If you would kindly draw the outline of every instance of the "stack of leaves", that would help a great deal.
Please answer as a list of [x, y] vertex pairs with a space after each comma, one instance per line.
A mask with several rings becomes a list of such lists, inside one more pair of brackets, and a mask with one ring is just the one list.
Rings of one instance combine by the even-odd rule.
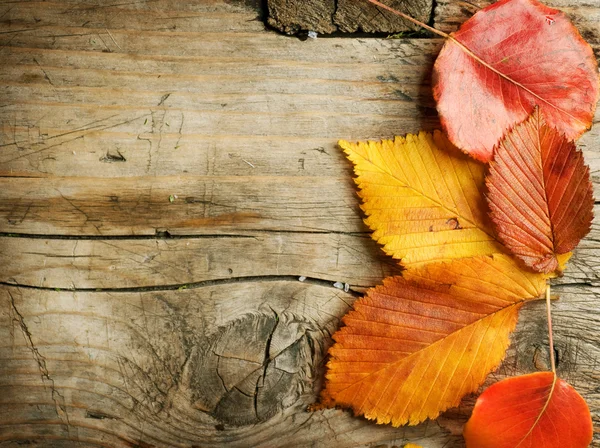
[[[434, 67], [434, 95], [445, 132], [424, 133], [379, 142], [339, 143], [353, 164], [367, 225], [373, 230], [373, 238], [405, 268], [403, 275], [384, 279], [383, 285], [370, 289], [343, 319], [344, 326], [335, 334], [321, 404], [351, 408], [358, 415], [391, 425], [417, 424], [459, 404], [463, 396], [476, 391], [503, 359], [521, 307], [526, 302], [549, 296], [548, 279], [561, 274], [573, 249], [591, 228], [593, 201], [589, 171], [573, 140], [591, 126], [599, 89], [597, 65], [593, 53], [564, 14], [532, 0], [503, 0], [478, 12], [455, 33], [449, 35]], [[592, 439], [592, 425], [588, 407], [574, 389], [557, 377], [553, 370], [512, 378], [496, 384], [481, 395], [464, 432], [468, 447], [586, 447]]]

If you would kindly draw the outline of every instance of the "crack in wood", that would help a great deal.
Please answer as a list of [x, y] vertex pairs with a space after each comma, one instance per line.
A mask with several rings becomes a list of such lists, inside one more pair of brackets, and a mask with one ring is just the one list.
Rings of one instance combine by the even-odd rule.
[[42, 381], [45, 387], [47, 381], [50, 385], [51, 397], [55, 406], [56, 414], [66, 427], [69, 436], [71, 436], [71, 426], [64, 396], [56, 389], [55, 381], [50, 375], [45, 358], [34, 344], [32, 335], [25, 321], [23, 316], [18, 309], [13, 294], [8, 290], [11, 308], [14, 314], [13, 320], [17, 322], [21, 330], [40, 372]]
[[[320, 367], [324, 351], [319, 339], [326, 336], [313, 322], [286, 312], [280, 313], [268, 305], [271, 314], [247, 314], [218, 328], [201, 349], [192, 356], [183, 384], [183, 391], [192, 397], [193, 407], [212, 416], [221, 423], [240, 426], [266, 421], [273, 417], [276, 413], [295, 403], [306, 389], [314, 387], [315, 377], [313, 370]], [[319, 345], [318, 350], [314, 340], [315, 336]]]
[[276, 311], [270, 308], [274, 315], [275, 324], [270, 333], [266, 342], [265, 347], [265, 352], [263, 364], [263, 371], [262, 376], [259, 376], [256, 383], [253, 400], [254, 409], [255, 415], [257, 419], [259, 418], [258, 409], [258, 397], [260, 389], [265, 386], [265, 379], [267, 375], [267, 370], [271, 361], [271, 346], [273, 335], [277, 329], [280, 323], [279, 316]]
[[[0, 281], [0, 286], [13, 287], [27, 289], [51, 291], [88, 292], [94, 293], [119, 292], [130, 292], [135, 293], [157, 291], [167, 291], [187, 289], [195, 289], [218, 285], [241, 283], [266, 282], [278, 282], [282, 281], [295, 282], [299, 282], [301, 275], [262, 275], [258, 276], [251, 276], [233, 277], [222, 279], [216, 279], [193, 282], [151, 286], [111, 288], [80, 288], [76, 287], [68, 288], [60, 288], [49, 286], [40, 286], [24, 284], [13, 282]], [[303, 277], [302, 282], [308, 284], [316, 285], [335, 289], [339, 291], [338, 282], [311, 277]], [[368, 285], [353, 285], [345, 292], [358, 298], [363, 295], [354, 288], [368, 288]]]
[[169, 239], [198, 239], [221, 238], [252, 238], [257, 239], [256, 235], [251, 235], [252, 233], [265, 234], [332, 235], [344, 235], [365, 238], [370, 237], [371, 231], [359, 231], [351, 232], [328, 230], [290, 230], [268, 229], [245, 229], [241, 228], [237, 230], [241, 233], [229, 234], [224, 233], [210, 234], [173, 234], [166, 230], [156, 230], [154, 234], [140, 235], [75, 235], [53, 234], [37, 234], [13, 232], [0, 232], [0, 238], [24, 238], [39, 239], [62, 240], [146, 240]]

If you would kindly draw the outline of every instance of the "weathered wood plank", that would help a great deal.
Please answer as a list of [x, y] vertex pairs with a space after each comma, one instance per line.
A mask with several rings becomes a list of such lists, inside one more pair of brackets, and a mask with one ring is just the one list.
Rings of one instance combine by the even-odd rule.
[[0, 265], [5, 267], [0, 273], [0, 282], [51, 288], [70, 289], [124, 288], [174, 286], [191, 287], [195, 284], [215, 280], [234, 280], [252, 277], [306, 277], [348, 284], [353, 290], [376, 285], [386, 276], [399, 274], [400, 270], [396, 262], [384, 254], [368, 234], [255, 233], [236, 233], [238, 234], [202, 238], [123, 240], [81, 240], [14, 238], [0, 238]]
[[[82, 440], [104, 446], [206, 447], [219, 446], [273, 446], [274, 436], [278, 445], [308, 446], [328, 439], [341, 447], [371, 446], [375, 442], [396, 444], [425, 439], [439, 445], [448, 439], [436, 425], [427, 424], [414, 428], [394, 428], [370, 424], [343, 411], [331, 410], [306, 413], [306, 407], [313, 401], [321, 381], [324, 354], [329, 343], [328, 333], [334, 330], [353, 298], [342, 291], [298, 282], [250, 282], [181, 291], [142, 293], [77, 293], [31, 290], [8, 287], [0, 288], [0, 341], [5, 341], [0, 348], [0, 402], [2, 406], [0, 440], [36, 439], [50, 435], [59, 439]], [[215, 373], [227, 379], [251, 362], [254, 348], [262, 348], [259, 366], [262, 375], [265, 354], [264, 345], [270, 334], [247, 333], [243, 339], [224, 340], [223, 336], [248, 322], [251, 326], [260, 317], [278, 316], [282, 324], [281, 330], [271, 329], [272, 341], [270, 351], [275, 370], [265, 370], [266, 387], [270, 389], [269, 377], [287, 369], [293, 387], [264, 405], [282, 407], [267, 423], [258, 418], [250, 428], [234, 424], [236, 410], [253, 413], [252, 406], [242, 397], [228, 397], [234, 401], [227, 413], [208, 413], [198, 408], [206, 393], [196, 376], [208, 382]], [[201, 362], [206, 337], [223, 364], [206, 365]], [[231, 371], [236, 353], [238, 358], [235, 371]], [[29, 409], [33, 403], [38, 407], [34, 414]], [[13, 432], [16, 427], [21, 427], [15, 439]]]
[[[45, 291], [3, 287], [0, 294], [4, 303], [0, 312], [0, 340], [7, 342], [0, 348], [3, 421], [24, 426], [18, 437], [35, 439], [49, 433], [60, 439], [82, 439], [103, 446], [117, 446], [143, 442], [155, 446], [249, 446], [270, 446], [275, 436], [279, 444], [310, 445], [318, 441], [331, 440], [338, 446], [372, 446], [373, 442], [402, 444], [409, 440], [425, 442], [430, 446], [460, 446], [458, 438], [449, 439], [433, 424], [398, 429], [370, 424], [343, 411], [329, 410], [308, 414], [303, 410], [314, 398], [314, 389], [319, 387], [323, 356], [329, 341], [326, 333], [334, 330], [353, 299], [339, 290], [295, 282], [263, 282], [215, 286], [193, 290], [144, 293], [93, 293]], [[231, 371], [227, 364], [239, 349], [249, 361], [254, 346], [264, 347], [264, 338], [247, 334], [245, 346], [228, 345], [229, 356], [221, 351], [224, 335], [261, 316], [274, 316], [286, 322], [289, 335], [275, 333], [282, 341], [272, 356], [281, 360], [280, 368], [294, 364], [302, 367], [293, 371], [291, 380], [304, 384], [301, 389], [291, 388], [281, 403], [283, 407], [267, 422], [254, 424], [251, 431], [234, 423], [235, 415], [203, 411], [198, 408], [204, 389], [192, 379], [195, 372], [207, 381], [214, 368], [227, 378]], [[556, 346], [559, 353], [558, 371], [584, 395], [594, 410], [598, 409], [598, 334], [588, 323], [594, 316], [596, 288], [577, 288], [565, 286], [559, 288], [562, 299], [554, 304]], [[505, 376], [547, 368], [544, 305], [540, 301], [525, 308], [506, 362], [488, 381], [495, 381]], [[200, 364], [204, 337], [225, 358], [223, 366]], [[285, 365], [279, 353], [289, 347], [304, 347], [302, 338], [310, 338], [313, 351], [291, 350]], [[3, 426], [0, 439], [14, 440], [9, 427]], [[242, 398], [228, 397], [242, 410], [249, 408]], [[38, 406], [32, 423], [31, 403]], [[595, 410], [593, 416], [597, 425], [600, 416]]]
[[[135, 30], [114, 30], [110, 33], [119, 46], [113, 43], [109, 48], [96, 38], [99, 32], [105, 32], [104, 29], [87, 29], [82, 33], [81, 28], [72, 27], [47, 26], [42, 29], [38, 28], [31, 28], [26, 31], [5, 33], [0, 35], [0, 54], [7, 53], [9, 48], [55, 49], [73, 51], [125, 54], [135, 54], [139, 57], [170, 58], [183, 56], [187, 58], [211, 58], [216, 61], [256, 61], [271, 60], [271, 62], [296, 60], [318, 64], [323, 63], [360, 61], [362, 56], [366, 56], [369, 48], [379, 48], [379, 51], [371, 51], [368, 58], [371, 62], [380, 61], [398, 56], [398, 52], [394, 52], [396, 40], [376, 39], [359, 39], [362, 49], [358, 52], [358, 48], [344, 54], [333, 49], [342, 47], [353, 48], [352, 42], [345, 39], [321, 39], [302, 41], [271, 33], [237, 32], [205, 32], [189, 33], [162, 31], [149, 31], [142, 33]], [[313, 51], [316, 46], [323, 50], [317, 52]], [[333, 51], [324, 51], [330, 47]], [[185, 48], [185, 53], [179, 50]], [[410, 64], [410, 60], [403, 63]], [[165, 45], [167, 38], [169, 44]]]
[[[245, 136], [251, 134], [269, 136], [275, 139], [281, 136], [336, 139], [331, 129], [344, 130], [347, 135], [354, 126], [355, 133], [364, 135], [368, 132], [381, 132], [404, 125], [413, 128], [417, 126], [413, 115], [404, 116], [376, 114], [363, 114], [359, 111], [342, 113], [309, 111], [262, 113], [215, 111], [182, 111], [172, 110], [152, 111], [133, 108], [104, 108], [100, 107], [95, 110], [92, 106], [65, 105], [61, 107], [40, 105], [28, 107], [27, 104], [9, 108], [6, 113], [22, 117], [41, 117], [45, 115], [44, 122], [53, 129], [57, 122], [75, 124], [75, 135], [69, 133], [69, 140], [90, 133], [97, 129], [118, 132], [127, 132], [143, 138], [152, 133], [158, 134], [173, 129], [172, 134], [178, 135], [178, 129], [185, 127], [187, 133], [196, 133], [203, 130], [213, 134], [215, 129], [220, 129], [223, 136]], [[53, 141], [47, 142], [41, 135], [40, 141], [34, 142], [33, 151], [43, 150], [47, 147], [58, 144]], [[31, 130], [17, 129], [21, 138], [23, 132], [29, 132], [30, 139], [36, 137], [37, 129]], [[286, 128], [285, 123], [292, 120], [297, 124], [294, 129]], [[436, 119], [422, 125], [430, 129]], [[30, 145], [26, 141], [21, 148], [28, 150]], [[16, 144], [8, 143], [17, 149], [21, 143]], [[326, 128], [328, 123], [332, 124], [332, 129]], [[250, 121], [249, 116], [255, 117]]]
[[[429, 81], [430, 68], [442, 42], [437, 39], [319, 39], [303, 42], [264, 31], [258, 1], [203, 0], [196, 2], [161, 0], [68, 2], [0, 2], [0, 232], [22, 235], [0, 237], [0, 282], [29, 285], [0, 287], [0, 445], [141, 447], [282, 446], [401, 446], [409, 440], [431, 448], [463, 447], [460, 436], [448, 436], [441, 424], [458, 434], [473, 398], [441, 420], [412, 428], [381, 427], [336, 409], [308, 414], [305, 407], [315, 399], [323, 377], [323, 358], [333, 333], [355, 296], [331, 285], [337, 280], [358, 289], [395, 272], [396, 267], [367, 236], [351, 176], [351, 167], [335, 146], [336, 139], [380, 138], [437, 127]], [[554, 304], [560, 374], [576, 385], [590, 405], [596, 426], [600, 421], [597, 318], [598, 276], [598, 228], [596, 224], [553, 289], [563, 297]], [[505, 364], [490, 380], [547, 367], [543, 304], [527, 307]], [[580, 140], [597, 188], [600, 184], [597, 127]], [[570, 6], [583, 27], [593, 28], [598, 9], [578, 1]], [[182, 238], [160, 237], [165, 230]], [[58, 239], [88, 235], [91, 239]], [[191, 289], [172, 289], [191, 283]]]
[[[178, 75], [183, 77], [204, 76], [200, 81], [213, 80], [216, 76], [223, 77], [222, 88], [227, 89], [229, 79], [248, 78], [252, 80], [261, 80], [265, 83], [273, 79], [302, 80], [308, 83], [318, 83], [327, 80], [363, 81], [396, 83], [410, 80], [410, 74], [416, 80], [427, 76], [417, 66], [431, 63], [443, 42], [438, 39], [348, 39], [340, 38], [320, 39], [303, 42], [293, 39], [265, 34], [268, 38], [264, 45], [272, 48], [280, 57], [270, 59], [240, 52], [227, 56], [217, 51], [203, 55], [178, 53], [173, 55], [149, 54], [133, 58], [127, 54], [62, 49], [59, 40], [52, 48], [12, 47], [3, 49], [3, 70], [20, 65], [37, 65], [36, 61], [43, 67], [68, 70], [97, 70], [107, 74], [112, 71], [114, 75], [131, 72], [139, 74], [148, 80], [155, 78], [156, 82], [166, 75]], [[398, 80], [376, 78], [388, 75], [387, 70], [401, 69], [402, 78]], [[93, 87], [87, 77], [78, 77], [72, 86]], [[131, 83], [131, 90], [144, 90], [146, 83]], [[207, 50], [216, 44], [204, 40]], [[318, 63], [311, 59], [316, 51], [319, 55]], [[170, 90], [169, 83], [163, 83], [162, 88], [166, 91]], [[105, 76], [104, 81], [111, 83], [111, 76]], [[74, 74], [64, 76], [78, 76]]]
[[[295, 34], [302, 30], [328, 34], [338, 31], [349, 33], [360, 31], [369, 32], [380, 32], [395, 33], [414, 30], [419, 27], [387, 11], [383, 11], [366, 1], [346, 0], [268, 0], [268, 22], [272, 27], [289, 34]], [[425, 23], [429, 21], [432, 11], [432, 0], [395, 0], [387, 3], [392, 7], [405, 12]]]
[[265, 27], [261, 17], [263, 12], [259, 0], [249, 7], [250, 2], [245, 6], [231, 2], [214, 1], [186, 2], [167, 0], [154, 0], [134, 2], [111, 2], [107, 4], [87, 2], [51, 1], [25, 1], [0, 3], [0, 28], [22, 30], [26, 28], [43, 28], [47, 26], [78, 26], [84, 29], [99, 29], [98, 38], [104, 40], [107, 45], [115, 45], [111, 36], [111, 31], [117, 29], [126, 29], [143, 31], [212, 32], [264, 32]]
[[276, 177], [264, 178], [259, 182], [252, 178], [207, 176], [119, 178], [115, 179], [89, 178], [0, 178], [0, 232], [37, 234], [90, 235], [152, 235], [165, 230], [173, 234], [223, 234], [233, 229], [258, 230], [283, 230], [332, 232], [355, 232], [364, 230], [349, 172], [346, 176], [335, 178]]
[[[46, 235], [154, 235], [162, 231], [183, 235], [222, 234], [242, 230], [354, 233], [366, 231], [352, 181], [350, 167], [346, 167], [345, 177], [289, 177], [279, 176], [259, 178], [239, 176], [227, 177], [208, 176], [117, 178], [0, 178], [0, 232]], [[591, 236], [598, 239], [597, 232]]]
[[[0, 237], [0, 265], [4, 267], [0, 274], [0, 282], [53, 289], [118, 289], [157, 287], [188, 288], [211, 281], [238, 280], [263, 277], [267, 280], [279, 277], [305, 277], [332, 282], [347, 283], [352, 290], [360, 291], [378, 284], [387, 276], [401, 274], [397, 261], [386, 255], [367, 233], [348, 234], [290, 233], [265, 232], [259, 233], [237, 231], [237, 234], [194, 238], [166, 238], [134, 240], [123, 239], [97, 240]], [[596, 227], [592, 234], [583, 241], [568, 264], [564, 276], [555, 280], [554, 284], [570, 284], [577, 283], [600, 286], [598, 231]]]

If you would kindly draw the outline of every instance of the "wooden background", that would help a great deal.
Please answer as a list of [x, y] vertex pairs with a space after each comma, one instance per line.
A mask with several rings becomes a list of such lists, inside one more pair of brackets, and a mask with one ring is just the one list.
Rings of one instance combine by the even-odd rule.
[[[306, 411], [321, 386], [324, 356], [341, 318], [361, 291], [397, 271], [396, 265], [371, 240], [362, 220], [349, 165], [335, 141], [386, 137], [439, 127], [429, 85], [431, 66], [443, 41], [436, 39], [317, 38], [304, 41], [265, 30], [262, 2], [227, 0], [61, 0], [40, 2], [0, 0], [0, 439], [0, 447], [174, 447], [257, 446], [392, 447], [412, 441], [428, 448], [463, 447], [459, 430], [473, 399], [440, 420], [409, 428], [380, 427], [342, 410]], [[600, 424], [600, 271], [600, 229], [596, 220], [591, 233], [579, 247], [565, 276], [552, 289], [562, 297], [554, 306], [559, 375], [571, 382], [589, 402], [597, 432]], [[548, 368], [543, 304], [527, 304], [506, 361], [490, 379]], [[564, 8], [600, 55], [600, 7], [586, 0], [551, 0], [552, 5]], [[446, 31], [454, 29], [487, 1], [437, 0], [434, 25]], [[596, 198], [600, 191], [600, 129], [597, 125], [579, 141], [593, 174]]]

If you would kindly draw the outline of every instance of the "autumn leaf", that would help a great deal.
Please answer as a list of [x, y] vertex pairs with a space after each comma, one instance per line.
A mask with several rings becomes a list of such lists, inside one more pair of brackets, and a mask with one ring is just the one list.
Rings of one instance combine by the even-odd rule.
[[414, 425], [428, 418], [435, 419], [442, 411], [459, 404], [461, 398], [479, 387], [489, 373], [499, 365], [509, 344], [509, 334], [516, 325], [518, 312], [523, 302], [538, 298], [544, 290], [547, 276], [521, 270], [513, 259], [504, 254], [456, 260], [449, 263], [434, 263], [406, 270], [403, 276], [385, 279], [383, 285], [369, 290], [366, 296], [355, 302], [354, 309], [343, 318], [344, 326], [333, 336], [335, 343], [331, 349], [325, 388], [322, 393], [322, 404], [326, 406], [338, 405], [352, 408], [357, 415], [398, 426], [408, 423]]
[[516, 447], [555, 448], [587, 448], [592, 441], [593, 429], [591, 417], [587, 404], [574, 388], [551, 372], [542, 372], [507, 379], [490, 386], [477, 400], [472, 416], [465, 426], [464, 432], [467, 448], [512, 448]]
[[499, 238], [519, 258], [536, 271], [549, 273], [556, 270], [559, 264], [557, 255], [569, 253], [591, 229], [594, 202], [588, 167], [584, 163], [582, 153], [576, 149], [575, 145], [546, 124], [537, 108], [527, 121], [517, 126], [506, 136], [497, 149], [486, 182], [489, 190], [488, 199], [491, 210], [491, 217], [496, 226]]
[[591, 126], [599, 91], [597, 63], [591, 48], [583, 39], [564, 13], [546, 6], [534, 0], [502, 0], [479, 11], [447, 39], [436, 61], [433, 74], [434, 94], [441, 121], [453, 143], [479, 160], [487, 162], [492, 159], [493, 148], [504, 134], [515, 125], [525, 120], [537, 104], [545, 120], [570, 140], [575, 139]]
[[487, 212], [487, 206], [483, 195], [484, 183], [484, 166], [464, 155], [453, 146], [441, 132], [436, 131], [433, 135], [425, 133], [376, 142], [349, 143], [345, 141], [338, 142], [355, 166], [356, 179], [363, 202], [362, 208], [367, 216], [366, 223], [374, 232], [372, 237], [382, 245], [385, 252], [402, 261], [404, 266], [503, 252], [503, 248], [496, 239]]

